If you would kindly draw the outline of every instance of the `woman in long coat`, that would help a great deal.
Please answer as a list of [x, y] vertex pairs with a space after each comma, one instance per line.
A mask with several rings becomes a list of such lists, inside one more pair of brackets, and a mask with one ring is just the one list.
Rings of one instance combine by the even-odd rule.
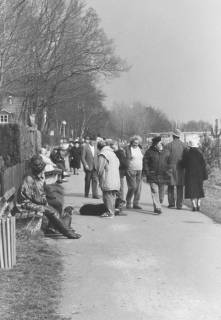
[[76, 175], [80, 174], [78, 172], [79, 168], [80, 170], [81, 154], [81, 149], [78, 141], [76, 141], [75, 140], [74, 145], [70, 150], [69, 153], [70, 167], [73, 168], [73, 173]]
[[192, 205], [192, 211], [200, 211], [200, 199], [204, 197], [203, 181], [208, 179], [208, 176], [206, 168], [206, 164], [202, 154], [198, 147], [198, 143], [196, 141], [192, 141], [189, 149], [185, 151], [183, 156], [182, 165], [185, 169], [185, 199], [191, 199]]

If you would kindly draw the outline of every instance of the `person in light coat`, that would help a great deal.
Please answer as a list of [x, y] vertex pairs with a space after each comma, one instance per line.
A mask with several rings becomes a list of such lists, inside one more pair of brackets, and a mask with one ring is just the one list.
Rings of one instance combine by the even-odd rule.
[[100, 151], [98, 157], [98, 162], [97, 171], [99, 180], [99, 184], [103, 194], [103, 201], [105, 205], [107, 210], [101, 217], [113, 218], [115, 214], [115, 207], [116, 195], [120, 189], [120, 180], [119, 167], [120, 163], [112, 148], [109, 146], [113, 143], [111, 139], [106, 139], [105, 142], [103, 141], [98, 142], [97, 146]]
[[126, 168], [126, 177], [128, 189], [126, 197], [126, 205], [127, 209], [131, 209], [132, 207], [132, 201], [133, 203], [133, 208], [136, 209], [142, 209], [142, 208], [139, 204], [140, 197], [141, 193], [142, 180], [143, 158], [143, 154], [141, 145], [142, 141], [141, 137], [136, 135], [130, 138], [130, 144], [125, 148], [126, 162], [127, 163]]

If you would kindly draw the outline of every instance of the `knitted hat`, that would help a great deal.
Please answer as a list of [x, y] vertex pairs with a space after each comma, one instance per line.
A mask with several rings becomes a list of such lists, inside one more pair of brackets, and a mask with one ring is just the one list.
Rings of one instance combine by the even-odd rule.
[[153, 145], [157, 145], [161, 140], [161, 137], [160, 136], [156, 136], [152, 138], [152, 143]]
[[32, 171], [34, 174], [38, 174], [42, 172], [44, 169], [46, 165], [43, 160], [41, 156], [37, 155], [33, 156], [30, 160], [30, 167]]

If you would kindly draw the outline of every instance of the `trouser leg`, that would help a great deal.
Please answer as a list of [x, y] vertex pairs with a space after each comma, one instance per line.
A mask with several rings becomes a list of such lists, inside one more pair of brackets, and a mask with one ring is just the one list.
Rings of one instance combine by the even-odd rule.
[[183, 187], [182, 185], [178, 185], [177, 187], [176, 185], [177, 191], [177, 199], [176, 204], [177, 208], [182, 208], [183, 202]]
[[69, 237], [70, 233], [70, 232], [61, 221], [56, 217], [55, 213], [47, 209], [46, 209], [44, 213], [47, 218], [48, 219], [51, 226], [62, 234], [67, 237]]
[[107, 209], [108, 214], [113, 215], [115, 214], [115, 208], [116, 192], [114, 191], [103, 191], [103, 201]]
[[159, 188], [158, 184], [154, 183], [150, 183], [151, 195], [152, 197], [154, 210], [160, 210], [161, 208], [161, 206], [159, 198]]
[[92, 195], [93, 197], [97, 197], [98, 195], [98, 178], [97, 171], [94, 169], [92, 172]]
[[88, 196], [89, 194], [90, 187], [91, 175], [92, 175], [91, 171], [86, 170], [85, 173], [85, 196]]
[[121, 200], [124, 200], [124, 179], [125, 175], [120, 172], [120, 185], [119, 196]]
[[142, 171], [137, 171], [136, 174], [136, 187], [134, 191], [134, 196], [133, 205], [135, 206], [139, 204], [140, 197], [141, 193], [142, 181]]
[[136, 188], [136, 171], [128, 170], [126, 174], [126, 177], [128, 189], [127, 193], [126, 198], [127, 205], [131, 205], [133, 194], [134, 196], [134, 192]]
[[169, 206], [175, 206], [175, 201], [174, 190], [174, 186], [170, 186], [169, 184], [168, 189], [168, 202]]
[[159, 198], [161, 205], [163, 203], [165, 191], [165, 185], [164, 184], [160, 184], [158, 185], [159, 189]]

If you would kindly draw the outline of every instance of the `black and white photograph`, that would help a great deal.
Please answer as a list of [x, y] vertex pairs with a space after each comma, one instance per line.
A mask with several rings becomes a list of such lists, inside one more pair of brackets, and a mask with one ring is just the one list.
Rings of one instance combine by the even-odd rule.
[[215, 0], [0, 0], [0, 320], [221, 320], [221, 54], [221, 1]]

